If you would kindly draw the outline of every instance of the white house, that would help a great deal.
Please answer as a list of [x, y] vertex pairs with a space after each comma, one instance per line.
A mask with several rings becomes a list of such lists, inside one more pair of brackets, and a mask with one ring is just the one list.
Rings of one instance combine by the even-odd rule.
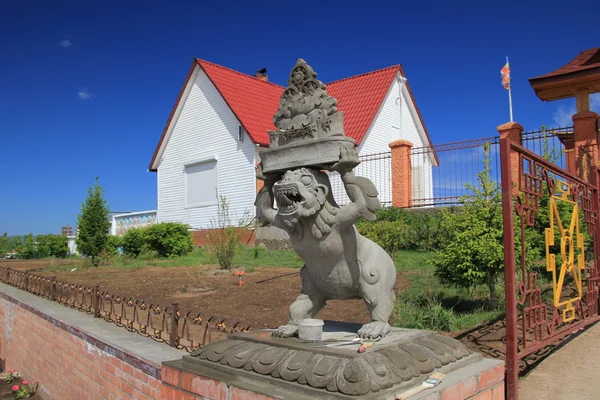
[[[265, 75], [253, 77], [207, 61], [195, 59], [162, 134], [151, 161], [149, 171], [157, 172], [158, 222], [176, 221], [188, 224], [195, 230], [209, 229], [213, 218], [217, 215], [218, 196], [225, 196], [228, 200], [232, 217], [240, 217], [246, 212], [254, 212], [253, 204], [258, 184], [255, 178], [255, 167], [260, 160], [259, 151], [269, 146], [268, 130], [275, 130], [272, 119], [277, 110], [284, 87], [268, 82]], [[432, 145], [401, 65], [397, 65], [326, 84], [328, 93], [338, 100], [338, 109], [344, 112], [345, 135], [356, 139], [359, 156], [390, 152], [389, 143], [398, 140], [407, 140], [416, 147]], [[413, 159], [413, 198], [432, 198], [431, 167], [437, 164], [435, 156]], [[391, 171], [389, 157], [382, 160], [388, 163], [387, 168], [369, 168], [366, 161], [357, 168], [357, 173], [371, 179], [378, 187], [382, 202], [391, 203]], [[334, 196], [344, 204], [345, 194], [337, 177], [333, 177]]]

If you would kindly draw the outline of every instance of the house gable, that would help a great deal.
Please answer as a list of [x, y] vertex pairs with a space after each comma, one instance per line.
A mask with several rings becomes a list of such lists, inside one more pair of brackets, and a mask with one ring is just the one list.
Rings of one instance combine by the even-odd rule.
[[156, 148], [149, 166], [149, 171], [156, 172], [167, 144], [168, 143], [173, 129], [182, 109], [199, 69], [199, 68], [195, 60], [189, 71], [185, 81], [161, 135], [159, 142]]
[[[202, 68], [197, 67], [190, 76], [179, 105], [169, 127], [168, 145], [163, 149], [158, 167], [158, 218], [160, 222], [175, 221], [186, 223], [193, 229], [210, 229], [212, 219], [217, 216], [219, 196], [224, 196], [230, 204], [230, 214], [234, 220], [252, 210], [255, 190], [254, 170], [253, 165], [255, 144], [245, 132], [239, 141], [240, 123]], [[187, 186], [192, 179], [195, 188], [202, 187], [215, 193], [189, 192]], [[198, 183], [198, 174], [209, 173], [204, 181]], [[207, 164], [208, 168], [197, 167]], [[201, 200], [190, 199], [195, 196]]]
[[[360, 154], [368, 154], [389, 151], [389, 143], [400, 139], [410, 141], [415, 147], [432, 146], [431, 141], [409, 85], [400, 67], [397, 68], [385, 96], [378, 109], [376, 114], [366, 132], [360, 147]], [[432, 165], [437, 165], [437, 156], [432, 152]]]
[[164, 129], [150, 164], [149, 170], [155, 172], [160, 164], [160, 159], [169, 140], [173, 125], [176, 121], [180, 112], [182, 105], [186, 100], [193, 75], [202, 70], [217, 90], [224, 101], [237, 118], [244, 130], [255, 144], [268, 146], [269, 142], [268, 130], [274, 130], [275, 126], [272, 121], [272, 117], [277, 111], [280, 96], [284, 88], [278, 85], [263, 81], [231, 69], [196, 58], [193, 63], [187, 78]]

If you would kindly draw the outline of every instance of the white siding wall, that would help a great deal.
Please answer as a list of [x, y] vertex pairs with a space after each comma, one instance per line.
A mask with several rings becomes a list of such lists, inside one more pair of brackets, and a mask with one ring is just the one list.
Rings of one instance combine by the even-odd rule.
[[[358, 149], [359, 155], [363, 155], [390, 152], [389, 143], [401, 139], [409, 141], [416, 147], [420, 147], [424, 145], [417, 127], [418, 117], [409, 104], [411, 99], [403, 85], [397, 78], [391, 86], [382, 105], [369, 130]], [[382, 203], [391, 203], [391, 176], [390, 159], [363, 162], [355, 171], [356, 174], [370, 179], [376, 186], [379, 192], [379, 198]], [[423, 179], [422, 184], [422, 193], [427, 197], [432, 197], [431, 166], [428, 160], [424, 160], [420, 156], [421, 175]], [[338, 174], [330, 174], [335, 198], [341, 205], [349, 202]]]
[[217, 218], [217, 205], [192, 208], [185, 208], [185, 165], [212, 157], [217, 157], [218, 183], [218, 194], [225, 196], [229, 200], [231, 218], [235, 222], [247, 212], [254, 213], [255, 179], [254, 165], [255, 153], [254, 145], [246, 133], [242, 142], [238, 142], [238, 132], [239, 122], [227, 105], [220, 94], [203, 71], [198, 68], [190, 81], [191, 85], [187, 98], [183, 98], [184, 103], [167, 144], [158, 169], [158, 218], [159, 222], [176, 221], [188, 224], [194, 229], [206, 229], [211, 227], [211, 220]]
[[413, 169], [412, 184], [413, 205], [417, 205], [430, 204], [431, 200], [423, 201], [423, 200], [433, 198], [432, 171], [430, 157], [426, 154], [415, 154], [411, 159], [411, 164]]

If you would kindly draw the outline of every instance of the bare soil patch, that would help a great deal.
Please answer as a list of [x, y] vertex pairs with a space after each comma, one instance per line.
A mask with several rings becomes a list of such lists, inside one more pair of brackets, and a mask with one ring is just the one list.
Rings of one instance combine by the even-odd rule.
[[[299, 271], [286, 268], [263, 267], [246, 273], [243, 278], [244, 284], [239, 287], [239, 279], [231, 272], [216, 275], [207, 273], [201, 275], [200, 270], [214, 270], [215, 266], [203, 266], [201, 267], [146, 267], [131, 269], [99, 268], [90, 268], [73, 272], [67, 271], [46, 272], [42, 275], [53, 275], [62, 280], [87, 286], [100, 285], [101, 290], [117, 295], [145, 300], [151, 304], [168, 305], [173, 302], [178, 302], [182, 311], [227, 317], [234, 321], [240, 320], [256, 329], [276, 327], [288, 321], [288, 308], [300, 292], [301, 286]], [[369, 316], [362, 300], [349, 300], [345, 301], [330, 301], [320, 314], [319, 318], [361, 323], [369, 322]], [[408, 281], [402, 274], [398, 272], [396, 289], [407, 287]]]
[[50, 267], [58, 267], [68, 265], [75, 267], [82, 265], [82, 261], [75, 259], [0, 259], [0, 267], [9, 268], [22, 271], [39, 271], [42, 269]]

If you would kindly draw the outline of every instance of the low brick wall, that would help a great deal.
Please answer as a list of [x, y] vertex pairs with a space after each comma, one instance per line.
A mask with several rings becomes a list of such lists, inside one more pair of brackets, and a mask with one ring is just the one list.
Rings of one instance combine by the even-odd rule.
[[161, 375], [160, 365], [162, 361], [180, 358], [184, 353], [125, 330], [107, 322], [6, 285], [0, 283], [0, 357], [6, 368], [20, 371], [26, 379], [40, 381], [39, 393], [46, 399], [160, 399]]

